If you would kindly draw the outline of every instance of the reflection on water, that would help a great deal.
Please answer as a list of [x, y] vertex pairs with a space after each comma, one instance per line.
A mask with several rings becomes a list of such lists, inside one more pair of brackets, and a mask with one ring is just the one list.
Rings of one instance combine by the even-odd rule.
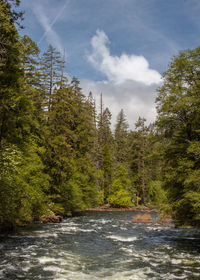
[[26, 280], [31, 279], [54, 279], [58, 280], [65, 279], [69, 280], [73, 279], [80, 280], [78, 279], [94, 280], [98, 279], [117, 280], [152, 279], [156, 280], [161, 279], [200, 279], [200, 232], [194, 232], [156, 225], [151, 225], [133, 224], [130, 219], [137, 213], [125, 212], [88, 212], [84, 216], [69, 218], [60, 224], [48, 225], [36, 225], [31, 229], [27, 229], [17, 234], [11, 234], [6, 237], [1, 236], [0, 249], [0, 280], [8, 279], [11, 280], [22, 279]]

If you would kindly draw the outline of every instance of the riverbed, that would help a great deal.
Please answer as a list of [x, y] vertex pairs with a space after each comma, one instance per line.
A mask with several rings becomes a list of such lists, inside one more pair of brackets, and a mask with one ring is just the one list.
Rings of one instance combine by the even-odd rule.
[[41, 224], [37, 224], [32, 227], [21, 230], [17, 233], [13, 233], [6, 236], [1, 235], [0, 242], [0, 280], [15, 280], [20, 279], [27, 280], [31, 279], [72, 280], [94, 280], [98, 279], [115, 280], [140, 280], [150, 279], [154, 280], [163, 279], [167, 280], [170, 279], [200, 279], [200, 232], [195, 232], [191, 229], [175, 229], [173, 225], [163, 226], [154, 224], [150, 225], [144, 224], [132, 224], [132, 217], [139, 213], [133, 212], [86, 212], [85, 214], [78, 217], [69, 218], [58, 224], [45, 225]]

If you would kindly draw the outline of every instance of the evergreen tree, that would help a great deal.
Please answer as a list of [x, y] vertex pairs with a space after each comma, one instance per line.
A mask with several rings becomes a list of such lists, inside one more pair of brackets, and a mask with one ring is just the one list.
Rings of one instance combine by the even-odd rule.
[[126, 162], [128, 153], [128, 123], [127, 123], [125, 115], [122, 109], [118, 115], [117, 118], [117, 122], [115, 128], [115, 154], [116, 162], [118, 163], [122, 163]]
[[93, 97], [92, 92], [90, 92], [88, 96], [87, 103], [88, 107], [88, 111], [92, 118], [92, 120], [90, 121], [92, 129], [93, 129], [93, 148], [91, 148], [90, 152], [95, 166], [97, 170], [99, 167], [99, 156], [98, 138], [97, 121], [97, 117], [96, 106], [95, 101]]
[[135, 131], [131, 131], [129, 137], [130, 144], [129, 145], [130, 147], [128, 159], [133, 184], [136, 188], [137, 196], [137, 205], [142, 204], [148, 204], [157, 206], [162, 204], [162, 196], [164, 200], [164, 191], [161, 186], [161, 168], [160, 149], [162, 144], [159, 142], [159, 138], [157, 136], [157, 132], [155, 129], [155, 125], [151, 124], [148, 126], [145, 125], [145, 119], [140, 117], [139, 118], [135, 125], [136, 129]]
[[0, 230], [4, 227], [10, 228], [27, 223], [39, 218], [42, 214], [49, 213], [68, 215], [105, 202], [110, 204], [114, 207], [127, 207], [140, 204], [149, 204], [161, 205], [165, 199], [161, 178], [167, 193], [173, 216], [179, 224], [185, 223], [199, 226], [200, 216], [200, 178], [200, 151], [199, 144], [200, 136], [199, 66], [200, 48], [190, 51], [181, 52], [172, 62], [170, 68], [163, 76], [164, 82], [159, 91], [157, 102], [158, 111], [157, 128], [153, 125], [145, 126], [145, 119], [139, 118], [136, 124], [136, 130], [129, 132], [125, 115], [122, 109], [118, 115], [114, 133], [114, 138], [111, 130], [111, 113], [109, 109], [104, 107], [101, 94], [100, 111], [98, 115], [92, 93], [86, 98], [81, 89], [79, 80], [73, 77], [69, 85], [65, 76], [65, 53], [62, 60], [60, 53], [50, 45], [48, 49], [43, 55], [39, 64], [39, 50], [37, 46], [28, 36], [20, 37], [15, 24], [19, 24], [23, 14], [12, 9], [20, 4], [20, 0], [1, 0], [0, 5], [0, 156]]
[[63, 78], [63, 68], [64, 62], [61, 58], [61, 56], [59, 52], [51, 45], [50, 44], [47, 50], [43, 55], [40, 62], [40, 77], [41, 81], [42, 89], [46, 98], [46, 110], [50, 110], [51, 99], [55, 88], [60, 84]]
[[47, 146], [47, 152], [45, 161], [48, 167], [48, 173], [52, 179], [51, 183], [50, 196], [55, 205], [54, 210], [58, 210], [64, 214], [68, 214], [72, 212], [80, 211], [88, 207], [97, 203], [98, 195], [95, 184], [96, 183], [95, 172], [96, 172], [91, 154], [91, 151], [94, 146], [94, 126], [91, 106], [80, 91], [79, 82], [76, 78], [72, 82], [68, 87], [57, 90], [52, 96], [52, 100], [48, 123], [49, 127], [49, 132]]
[[[25, 59], [24, 52], [25, 48], [14, 24], [18, 14], [10, 10], [12, 6], [5, 1], [1, 1], [0, 7], [2, 23], [0, 28], [3, 35], [7, 42], [4, 46], [6, 55], [1, 69], [0, 90], [0, 177], [0, 228], [7, 228], [26, 223], [31, 221], [45, 211], [45, 205], [47, 201], [45, 197], [45, 192], [48, 188], [49, 177], [44, 173], [44, 166], [41, 160], [38, 145], [39, 140], [35, 134], [38, 121], [34, 114], [35, 110], [35, 103], [33, 100], [33, 91], [31, 86], [27, 84], [28, 79], [24, 72], [24, 65]], [[30, 51], [29, 55], [33, 54]], [[27, 54], [26, 59], [29, 59]]]
[[17, 25], [21, 27], [22, 28], [23, 28], [20, 23], [23, 18], [23, 14], [25, 14], [21, 11], [16, 11], [16, 9], [13, 9], [13, 5], [15, 8], [20, 6], [20, 4], [21, 0], [1, 0], [2, 4], [4, 4], [4, 6], [8, 12], [7, 13], [11, 21], [12, 24], [17, 23]]
[[27, 110], [27, 100], [23, 90], [23, 84], [24, 74], [21, 68], [21, 49], [22, 47], [19, 41], [19, 35], [15, 26], [12, 19], [11, 14], [9, 7], [6, 3], [2, 2], [0, 4], [0, 12], [2, 21], [0, 29], [1, 36], [3, 36], [6, 43], [2, 46], [1, 44], [1, 53], [4, 53], [2, 57], [1, 62], [2, 62], [0, 76], [1, 74], [0, 83], [0, 146], [4, 138], [12, 142], [18, 142], [22, 137], [23, 124], [25, 123], [25, 119], [22, 118]]
[[110, 126], [111, 126], [111, 116], [112, 116], [107, 106], [104, 110], [103, 105], [102, 95], [101, 93], [100, 104], [100, 113], [98, 114], [97, 121], [97, 134], [98, 138], [97, 145], [97, 166], [100, 171], [100, 175], [101, 173], [99, 184], [101, 188], [102, 192], [102, 202], [106, 202], [107, 200], [108, 195], [110, 192], [110, 186], [112, 179], [112, 168], [113, 162], [112, 164], [113, 152], [113, 138]]
[[146, 179], [146, 168], [145, 170], [146, 157], [147, 135], [147, 128], [145, 127], [145, 123], [146, 119], [139, 117], [139, 118], [135, 125], [136, 128], [138, 133], [137, 132], [138, 147], [137, 145], [138, 150], [137, 161], [138, 177], [140, 178], [141, 196], [141, 200], [142, 204], [145, 204], [146, 198], [146, 184], [147, 186]]
[[114, 175], [114, 179], [111, 186], [111, 193], [108, 198], [108, 201], [112, 207], [125, 207], [134, 206], [135, 202], [135, 192], [133, 189], [129, 175], [126, 168], [123, 164], [119, 163], [116, 167], [116, 170]]
[[98, 117], [98, 141], [100, 150], [102, 150], [106, 144], [110, 146], [112, 145], [113, 141], [112, 133], [111, 130], [110, 125], [111, 127], [111, 116], [112, 116], [108, 108], [106, 106], [106, 109], [101, 112]]
[[112, 175], [113, 163], [113, 162], [110, 150], [108, 145], [107, 144], [104, 146], [103, 153], [103, 184], [104, 198], [106, 202], [107, 200], [107, 199], [111, 192]]
[[22, 58], [21, 60], [22, 66], [24, 70], [26, 81], [28, 84], [37, 88], [40, 88], [40, 77], [38, 69], [39, 61], [39, 55], [40, 51], [38, 47], [35, 42], [32, 41], [29, 37], [25, 35], [21, 40], [23, 50], [22, 51]]
[[163, 84], [158, 91], [157, 103], [158, 117], [157, 124], [162, 141], [163, 147], [162, 155], [163, 159], [164, 185], [168, 191], [168, 197], [172, 210], [173, 217], [181, 224], [199, 224], [200, 220], [200, 198], [199, 194], [200, 186], [199, 173], [200, 163], [199, 159], [200, 123], [200, 84], [199, 80], [200, 54], [200, 48], [195, 48], [197, 49], [180, 52], [173, 60], [168, 70], [163, 74]]

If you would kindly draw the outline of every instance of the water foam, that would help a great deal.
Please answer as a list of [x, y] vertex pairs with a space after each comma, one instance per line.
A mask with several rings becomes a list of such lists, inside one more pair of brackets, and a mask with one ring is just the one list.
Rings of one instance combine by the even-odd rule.
[[150, 226], [135, 225], [128, 221], [122, 224], [121, 219], [118, 215], [114, 219], [112, 215], [97, 215], [95, 219], [86, 216], [84, 217], [71, 218], [57, 225], [38, 226], [36, 230], [23, 232], [21, 236], [11, 237], [8, 242], [4, 242], [0, 257], [0, 279], [13, 279], [18, 278], [29, 279], [30, 275], [33, 279], [80, 280], [97, 280], [101, 279], [110, 280], [145, 280], [149, 279], [153, 280], [164, 279], [170, 280], [179, 279], [200, 279], [200, 261], [199, 254], [193, 245], [194, 250], [186, 250], [172, 242], [170, 238], [182, 236], [182, 232], [178, 230], [164, 228], [156, 225]]
[[111, 235], [106, 237], [109, 238], [113, 240], [125, 242], [132, 242], [138, 240], [138, 237], [135, 236], [131, 237], [126, 237], [114, 235]]

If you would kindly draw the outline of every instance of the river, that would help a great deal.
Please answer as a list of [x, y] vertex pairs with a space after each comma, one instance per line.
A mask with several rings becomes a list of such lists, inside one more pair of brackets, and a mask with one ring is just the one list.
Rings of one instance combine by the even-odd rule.
[[190, 229], [176, 229], [172, 226], [149, 225], [133, 224], [131, 220], [136, 213], [130, 212], [88, 212], [81, 216], [69, 218], [58, 224], [45, 225], [37, 224], [30, 228], [24, 229], [17, 233], [6, 236], [1, 236], [0, 243], [0, 280], [15, 280], [19, 279], [23, 280], [44, 279], [61, 280], [65, 279], [70, 280], [94, 280], [98, 279], [115, 280], [140, 280], [150, 279], [154, 280], [163, 279], [200, 279], [200, 233], [191, 231]]

